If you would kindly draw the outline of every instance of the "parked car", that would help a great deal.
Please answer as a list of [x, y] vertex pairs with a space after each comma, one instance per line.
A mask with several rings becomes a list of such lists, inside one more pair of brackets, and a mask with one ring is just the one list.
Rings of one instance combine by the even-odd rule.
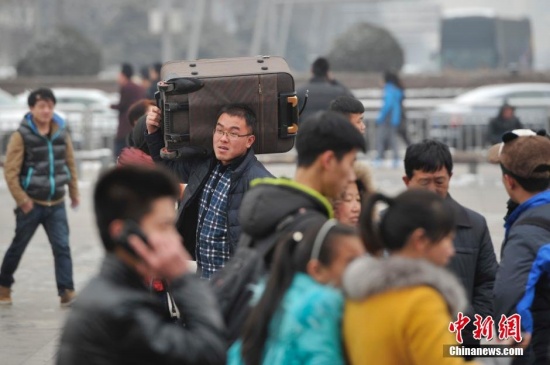
[[6, 149], [7, 143], [11, 135], [18, 127], [25, 114], [28, 112], [28, 108], [19, 104], [16, 98], [4, 90], [0, 89], [0, 154], [4, 154]]
[[486, 139], [487, 127], [490, 119], [496, 116], [502, 104], [507, 103], [515, 107], [517, 116], [525, 127], [535, 129], [547, 128], [550, 114], [550, 83], [518, 83], [514, 84], [507, 84], [483, 86], [469, 91], [456, 97], [449, 103], [443, 103], [435, 107], [429, 118], [431, 136], [445, 142], [454, 147], [462, 149], [481, 148], [486, 146]]
[[[110, 148], [118, 125], [118, 113], [109, 107], [113, 102], [112, 95], [98, 89], [86, 88], [51, 88], [57, 100], [56, 108], [56, 112], [65, 114], [64, 115], [71, 133], [71, 137], [76, 148], [94, 149], [106, 147]], [[18, 95], [17, 98], [20, 104], [26, 104], [29, 90]]]

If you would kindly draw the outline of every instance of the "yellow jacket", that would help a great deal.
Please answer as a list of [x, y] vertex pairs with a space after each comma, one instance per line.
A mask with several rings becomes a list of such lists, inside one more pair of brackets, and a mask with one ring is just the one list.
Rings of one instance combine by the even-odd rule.
[[452, 365], [465, 363], [462, 357], [444, 357], [444, 345], [456, 345], [455, 334], [447, 330], [452, 320], [451, 315], [466, 307], [466, 301], [464, 291], [453, 275], [425, 261], [393, 257], [383, 260], [367, 257], [351, 264], [344, 277], [344, 288], [349, 298], [346, 303], [343, 324], [345, 347], [351, 364], [412, 365]]

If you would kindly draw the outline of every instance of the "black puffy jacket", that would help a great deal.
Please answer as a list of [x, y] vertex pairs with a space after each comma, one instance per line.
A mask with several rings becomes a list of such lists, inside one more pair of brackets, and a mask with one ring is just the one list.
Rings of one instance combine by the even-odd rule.
[[140, 277], [113, 255], [109, 254], [104, 260], [100, 273], [82, 291], [73, 305], [67, 319], [61, 338], [57, 361], [57, 365], [126, 364], [225, 364], [226, 350], [224, 326], [215, 301], [208, 287], [193, 275], [186, 275], [173, 281], [170, 288], [174, 300], [185, 322], [185, 326], [172, 323], [166, 316], [164, 305], [148, 291]]

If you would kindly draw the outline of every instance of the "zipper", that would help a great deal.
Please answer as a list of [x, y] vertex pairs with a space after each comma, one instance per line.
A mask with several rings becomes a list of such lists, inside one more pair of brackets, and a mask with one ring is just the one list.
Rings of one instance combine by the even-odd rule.
[[49, 169], [50, 190], [50, 194], [48, 200], [49, 201], [52, 199], [55, 192], [55, 188], [54, 167], [54, 161], [53, 146], [51, 141], [46, 138], [45, 138], [47, 142], [48, 146], [49, 160], [50, 164]]
[[33, 167], [29, 167], [26, 178], [25, 179], [23, 185], [23, 190], [24, 188], [25, 192], [30, 184], [30, 182], [33, 172], [34, 172], [34, 168]]
[[259, 103], [257, 119], [257, 127], [256, 140], [259, 140], [259, 147], [263, 149], [264, 144], [263, 133], [263, 123], [259, 122], [263, 120], [263, 99], [262, 86], [261, 82], [262, 80], [262, 76], [260, 75], [258, 76], [259, 98]]

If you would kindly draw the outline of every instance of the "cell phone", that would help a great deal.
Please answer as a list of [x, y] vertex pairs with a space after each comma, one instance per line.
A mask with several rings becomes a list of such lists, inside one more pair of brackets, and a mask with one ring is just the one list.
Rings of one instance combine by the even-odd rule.
[[133, 220], [125, 220], [122, 231], [120, 235], [115, 239], [116, 243], [128, 252], [133, 256], [139, 259], [139, 255], [135, 251], [128, 241], [128, 237], [131, 235], [135, 235], [139, 237], [146, 245], [149, 245], [147, 238], [141, 229], [138, 223]]

